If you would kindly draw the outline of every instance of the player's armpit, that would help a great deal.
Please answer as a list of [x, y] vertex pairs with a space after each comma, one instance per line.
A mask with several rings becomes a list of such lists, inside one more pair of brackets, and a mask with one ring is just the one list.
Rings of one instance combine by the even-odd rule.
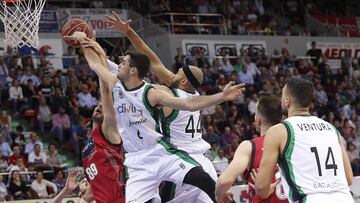
[[258, 172], [258, 175], [255, 181], [255, 190], [257, 195], [263, 199], [266, 199], [270, 194], [270, 186], [272, 179], [273, 174], [274, 176], [275, 168], [276, 164], [280, 155], [281, 147], [282, 143], [286, 142], [287, 136], [287, 132], [285, 126], [282, 124], [277, 124], [268, 130], [265, 137], [263, 149], [264, 149], [263, 154]]
[[218, 180], [216, 184], [216, 193], [217, 198], [222, 199], [226, 193], [230, 188], [237, 177], [241, 175], [245, 170], [248, 167], [251, 154], [252, 147], [250, 142], [248, 141], [243, 141], [238, 147], [235, 153], [234, 157], [232, 161], [226, 169], [221, 175]]

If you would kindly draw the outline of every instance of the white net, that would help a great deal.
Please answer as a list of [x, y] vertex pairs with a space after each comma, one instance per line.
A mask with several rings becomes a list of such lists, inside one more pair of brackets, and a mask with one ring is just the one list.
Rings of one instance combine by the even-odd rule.
[[0, 18], [4, 25], [5, 32], [5, 36], [4, 45], [14, 47], [19, 46], [21, 47], [26, 45], [34, 47], [38, 47], [39, 43], [39, 38], [38, 34], [40, 17], [46, 0], [12, 0], [12, 3], [7, 3], [3, 0], [0, 4], [2, 8], [0, 11]]

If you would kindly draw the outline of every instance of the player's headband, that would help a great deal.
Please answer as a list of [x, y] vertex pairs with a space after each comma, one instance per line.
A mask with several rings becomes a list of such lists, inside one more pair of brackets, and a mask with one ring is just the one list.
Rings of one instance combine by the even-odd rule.
[[191, 71], [189, 66], [187, 65], [183, 67], [183, 71], [184, 71], [186, 77], [192, 85], [192, 86], [196, 88], [200, 87], [201, 84], [200, 84]]

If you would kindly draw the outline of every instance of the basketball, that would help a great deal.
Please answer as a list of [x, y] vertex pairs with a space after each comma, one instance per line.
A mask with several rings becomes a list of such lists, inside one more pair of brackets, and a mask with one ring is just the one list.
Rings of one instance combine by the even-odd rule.
[[62, 29], [62, 36], [64, 40], [69, 46], [76, 47], [74, 48], [80, 47], [80, 43], [76, 41], [67, 39], [64, 38], [66, 36], [70, 36], [76, 31], [83, 32], [88, 36], [86, 37], [92, 38], [93, 32], [92, 28], [84, 21], [80, 19], [76, 18], [75, 18], [68, 20], [64, 25]]

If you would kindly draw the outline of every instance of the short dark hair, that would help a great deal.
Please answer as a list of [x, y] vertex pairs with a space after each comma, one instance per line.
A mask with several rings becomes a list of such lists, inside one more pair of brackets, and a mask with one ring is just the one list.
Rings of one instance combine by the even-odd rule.
[[295, 102], [295, 103], [299, 105], [299, 107], [309, 107], [311, 104], [313, 100], [314, 94], [314, 89], [313, 84], [311, 81], [301, 78], [296, 77], [292, 77], [287, 80], [286, 87], [286, 91], [294, 98]]
[[260, 93], [260, 95], [257, 106], [257, 111], [269, 124], [274, 125], [281, 122], [283, 116], [281, 106], [281, 102], [280, 98], [276, 95], [271, 93], [263, 92], [265, 93]]
[[129, 66], [134, 67], [136, 67], [138, 71], [138, 74], [139, 78], [143, 79], [146, 75], [148, 72], [150, 68], [150, 62], [149, 58], [145, 55], [139, 52], [129, 51], [128, 50], [125, 54], [130, 56]]

